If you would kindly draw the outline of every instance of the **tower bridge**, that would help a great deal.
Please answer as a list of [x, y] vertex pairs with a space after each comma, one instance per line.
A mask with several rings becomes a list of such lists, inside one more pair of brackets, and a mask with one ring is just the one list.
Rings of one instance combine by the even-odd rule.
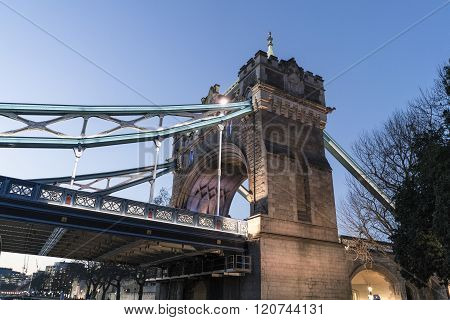
[[[0, 116], [16, 121], [23, 127], [0, 132], [0, 148], [45, 148], [74, 149], [75, 161], [72, 176], [41, 178], [27, 181], [5, 176], [0, 176], [0, 232], [3, 251], [87, 260], [110, 261], [165, 268], [165, 274], [156, 275], [150, 280], [161, 282], [159, 298], [312, 299], [349, 299], [356, 294], [352, 289], [352, 278], [359, 286], [361, 265], [349, 258], [338, 235], [331, 168], [325, 155], [326, 149], [385, 206], [391, 211], [394, 204], [325, 130], [328, 114], [334, 110], [326, 105], [323, 78], [301, 68], [294, 59], [280, 60], [274, 55], [271, 38], [269, 54], [260, 50], [238, 71], [238, 80], [221, 95], [219, 85], [214, 85], [199, 105], [155, 106], [100, 106], [46, 105], [6, 103], [0, 104]], [[172, 156], [164, 162], [143, 167], [77, 176], [77, 165], [85, 149], [149, 141], [154, 141], [156, 160], [162, 141], [169, 138], [173, 140]], [[397, 267], [380, 258], [374, 280], [386, 279], [386, 288], [392, 287], [391, 298], [406, 298], [406, 285]], [[173, 171], [173, 189], [170, 207], [152, 205], [155, 184], [158, 177]], [[150, 195], [148, 203], [112, 197], [112, 193], [150, 181]], [[230, 218], [230, 205], [237, 191], [250, 203], [250, 212], [246, 220]], [[81, 119], [80, 135], [75, 136], [53, 129], [51, 125], [77, 118]], [[110, 129], [88, 134], [87, 127], [92, 119], [101, 119], [113, 125]], [[29, 115], [45, 117], [42, 121], [28, 119]], [[153, 125], [144, 124], [150, 119], [157, 119]], [[117, 177], [125, 178], [119, 182], [113, 183]], [[47, 135], [32, 135], [37, 131]], [[248, 188], [241, 185], [248, 180]]]

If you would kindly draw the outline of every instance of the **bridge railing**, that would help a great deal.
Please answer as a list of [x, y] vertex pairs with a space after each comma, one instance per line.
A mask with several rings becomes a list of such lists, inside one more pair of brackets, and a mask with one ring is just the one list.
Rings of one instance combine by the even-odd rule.
[[132, 218], [141, 219], [174, 224], [237, 234], [247, 236], [247, 222], [242, 220], [197, 213], [186, 210], [154, 205], [147, 203], [109, 196], [96, 195], [91, 193], [32, 182], [8, 177], [0, 176], [0, 197], [43, 203], [66, 207], [70, 207], [109, 214], [124, 216]]

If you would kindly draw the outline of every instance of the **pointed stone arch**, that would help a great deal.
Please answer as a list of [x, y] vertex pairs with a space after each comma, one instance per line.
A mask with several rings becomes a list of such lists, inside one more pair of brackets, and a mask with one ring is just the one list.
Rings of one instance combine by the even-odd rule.
[[[211, 150], [196, 161], [184, 180], [181, 190], [181, 194], [177, 199], [175, 206], [202, 213], [215, 214], [217, 202], [217, 176], [218, 150]], [[248, 177], [248, 168], [247, 161], [242, 151], [235, 144], [225, 142], [222, 147], [222, 159], [221, 164], [222, 170], [220, 200], [220, 215], [224, 216], [228, 215], [232, 200], [239, 187]]]
[[374, 264], [370, 267], [366, 267], [363, 265], [356, 267], [353, 271], [350, 277], [353, 295], [353, 297], [358, 296], [358, 299], [363, 300], [368, 300], [368, 288], [369, 286], [373, 288], [373, 295], [377, 294], [381, 296], [381, 299], [394, 300], [399, 300], [403, 299], [405, 294], [404, 289], [404, 281], [401, 279], [389, 269], [380, 264]]

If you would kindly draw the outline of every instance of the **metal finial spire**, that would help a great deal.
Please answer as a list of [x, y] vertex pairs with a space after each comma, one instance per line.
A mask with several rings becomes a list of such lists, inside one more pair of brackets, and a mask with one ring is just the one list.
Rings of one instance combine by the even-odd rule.
[[268, 48], [267, 53], [268, 59], [269, 57], [274, 55], [273, 48], [273, 38], [271, 32], [269, 32], [267, 40], [268, 42]]

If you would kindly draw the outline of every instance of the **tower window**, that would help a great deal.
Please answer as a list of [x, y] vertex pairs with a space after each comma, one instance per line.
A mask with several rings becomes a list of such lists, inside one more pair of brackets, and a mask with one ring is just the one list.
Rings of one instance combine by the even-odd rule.
[[191, 165], [194, 161], [194, 151], [192, 150], [190, 150], [189, 155], [189, 165]]
[[227, 135], [230, 136], [231, 136], [232, 132], [232, 120], [230, 120], [227, 126]]

